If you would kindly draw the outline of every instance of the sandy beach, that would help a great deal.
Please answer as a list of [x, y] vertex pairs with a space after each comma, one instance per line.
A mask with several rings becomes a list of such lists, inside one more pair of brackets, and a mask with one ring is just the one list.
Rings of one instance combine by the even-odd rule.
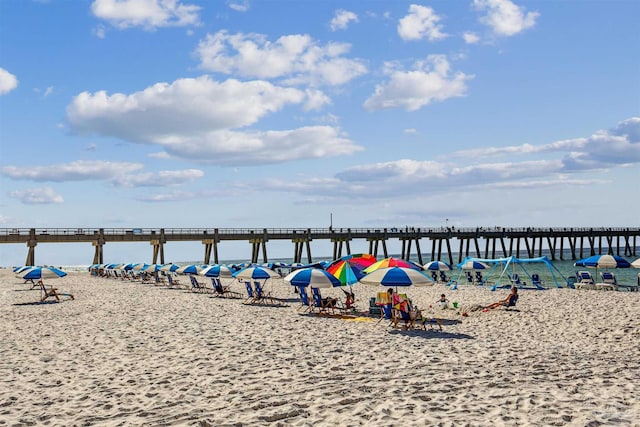
[[[281, 307], [242, 304], [243, 299], [227, 299], [135, 282], [91, 277], [88, 272], [70, 273], [67, 277], [45, 282], [75, 296], [75, 300], [49, 304], [34, 304], [41, 296], [7, 269], [0, 271], [2, 339], [0, 343], [0, 425], [15, 426], [125, 425], [288, 426], [554, 425], [559, 426], [640, 425], [640, 293], [557, 289], [521, 292], [516, 311], [471, 312], [467, 318], [455, 311], [434, 309], [434, 314], [444, 319], [443, 331], [392, 329], [388, 323], [362, 317], [342, 318], [300, 314], [292, 287], [281, 280], [268, 280], [267, 289], [287, 303]], [[508, 291], [461, 287], [457, 291], [439, 285], [405, 290], [419, 307], [433, 306], [441, 293], [462, 306], [486, 304], [505, 297]], [[369, 298], [381, 289], [360, 284], [355, 286], [358, 307], [366, 312]], [[341, 291], [330, 289], [324, 294], [342, 296]], [[245, 295], [237, 281], [231, 287]]]

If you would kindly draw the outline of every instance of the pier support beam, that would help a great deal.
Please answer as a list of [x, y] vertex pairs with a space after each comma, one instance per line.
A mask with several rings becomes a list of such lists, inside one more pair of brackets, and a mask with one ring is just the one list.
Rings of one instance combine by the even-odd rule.
[[292, 239], [294, 245], [294, 253], [293, 262], [300, 263], [302, 262], [303, 250], [306, 249], [308, 264], [312, 263], [311, 249], [310, 244], [310, 240], [308, 237]]
[[104, 251], [103, 249], [106, 242], [104, 234], [104, 229], [100, 228], [97, 234], [96, 240], [91, 243], [95, 248], [93, 262], [93, 264], [104, 264]]
[[343, 256], [342, 253], [343, 247], [346, 247], [346, 255], [351, 253], [350, 244], [351, 238], [346, 238], [332, 238], [331, 241], [333, 244], [333, 260], [337, 259]]
[[375, 237], [365, 239], [369, 242], [369, 254], [370, 254], [377, 258], [378, 257], [378, 253], [380, 242], [382, 245], [382, 247], [384, 258], [388, 258], [388, 253], [386, 243], [387, 238]]
[[215, 239], [202, 239], [202, 243], [205, 247], [204, 257], [203, 264], [211, 264], [211, 255], [213, 254], [215, 264], [219, 264], [218, 256], [218, 252], [217, 243]]
[[164, 258], [164, 244], [166, 243], [166, 239], [164, 233], [164, 229], [160, 229], [160, 233], [157, 239], [150, 239], [150, 243], [153, 247], [152, 262], [154, 264], [159, 264], [157, 263], [163, 264], [165, 263]]
[[260, 255], [260, 249], [262, 249], [263, 262], [268, 262], [267, 252], [266, 247], [266, 241], [261, 238], [256, 239], [252, 239], [249, 241], [252, 246], [252, 250], [251, 263], [257, 263], [259, 259]]
[[409, 261], [411, 256], [411, 251], [412, 243], [415, 242], [419, 265], [423, 265], [423, 261], [419, 243], [420, 238], [414, 237], [400, 237], [399, 239], [402, 244], [402, 250], [401, 255], [402, 259]]
[[33, 227], [29, 232], [29, 238], [26, 243], [27, 243], [28, 251], [27, 256], [25, 262], [25, 266], [35, 266], [35, 248], [37, 244], [35, 229]]

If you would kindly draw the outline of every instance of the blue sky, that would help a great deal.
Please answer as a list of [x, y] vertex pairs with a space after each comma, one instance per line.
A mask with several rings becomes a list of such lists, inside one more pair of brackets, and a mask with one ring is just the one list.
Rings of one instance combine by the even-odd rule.
[[[511, 226], [639, 226], [640, 199], [634, 191], [640, 176], [640, 39], [637, 23], [640, 1], [531, 1], [481, 0], [414, 2], [396, 1], [236, 1], [156, 0], [34, 1], [4, 0], [0, 4], [0, 227], [222, 227], [326, 227], [332, 218], [336, 227], [433, 226]], [[82, 262], [90, 248], [38, 246], [37, 261], [55, 263]], [[23, 246], [0, 245], [0, 264], [20, 264], [27, 253]], [[202, 248], [193, 244], [174, 258], [201, 256]], [[250, 254], [247, 243], [227, 251], [230, 258]], [[283, 257], [293, 251], [290, 243], [281, 248]]]

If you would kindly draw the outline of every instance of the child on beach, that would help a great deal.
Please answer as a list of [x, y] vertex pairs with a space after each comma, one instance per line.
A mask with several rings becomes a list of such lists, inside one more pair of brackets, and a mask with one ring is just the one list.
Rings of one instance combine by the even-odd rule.
[[440, 298], [437, 302], [439, 305], [441, 309], [447, 309], [448, 307], [449, 301], [446, 297], [445, 294], [441, 294]]

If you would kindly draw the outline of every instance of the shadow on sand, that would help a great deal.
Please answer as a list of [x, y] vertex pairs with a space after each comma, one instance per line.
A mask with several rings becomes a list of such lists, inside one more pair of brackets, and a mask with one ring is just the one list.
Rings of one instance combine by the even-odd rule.
[[411, 337], [431, 339], [475, 339], [473, 336], [466, 334], [449, 332], [445, 331], [440, 331], [435, 329], [427, 330], [416, 329], [408, 330], [394, 329], [390, 331], [389, 330], [389, 334], [396, 335], [401, 335]]
[[11, 304], [14, 306], [31, 306], [44, 305], [57, 304], [62, 302], [64, 301], [60, 301], [53, 300], [49, 301], [42, 301], [29, 302], [17, 303]]

